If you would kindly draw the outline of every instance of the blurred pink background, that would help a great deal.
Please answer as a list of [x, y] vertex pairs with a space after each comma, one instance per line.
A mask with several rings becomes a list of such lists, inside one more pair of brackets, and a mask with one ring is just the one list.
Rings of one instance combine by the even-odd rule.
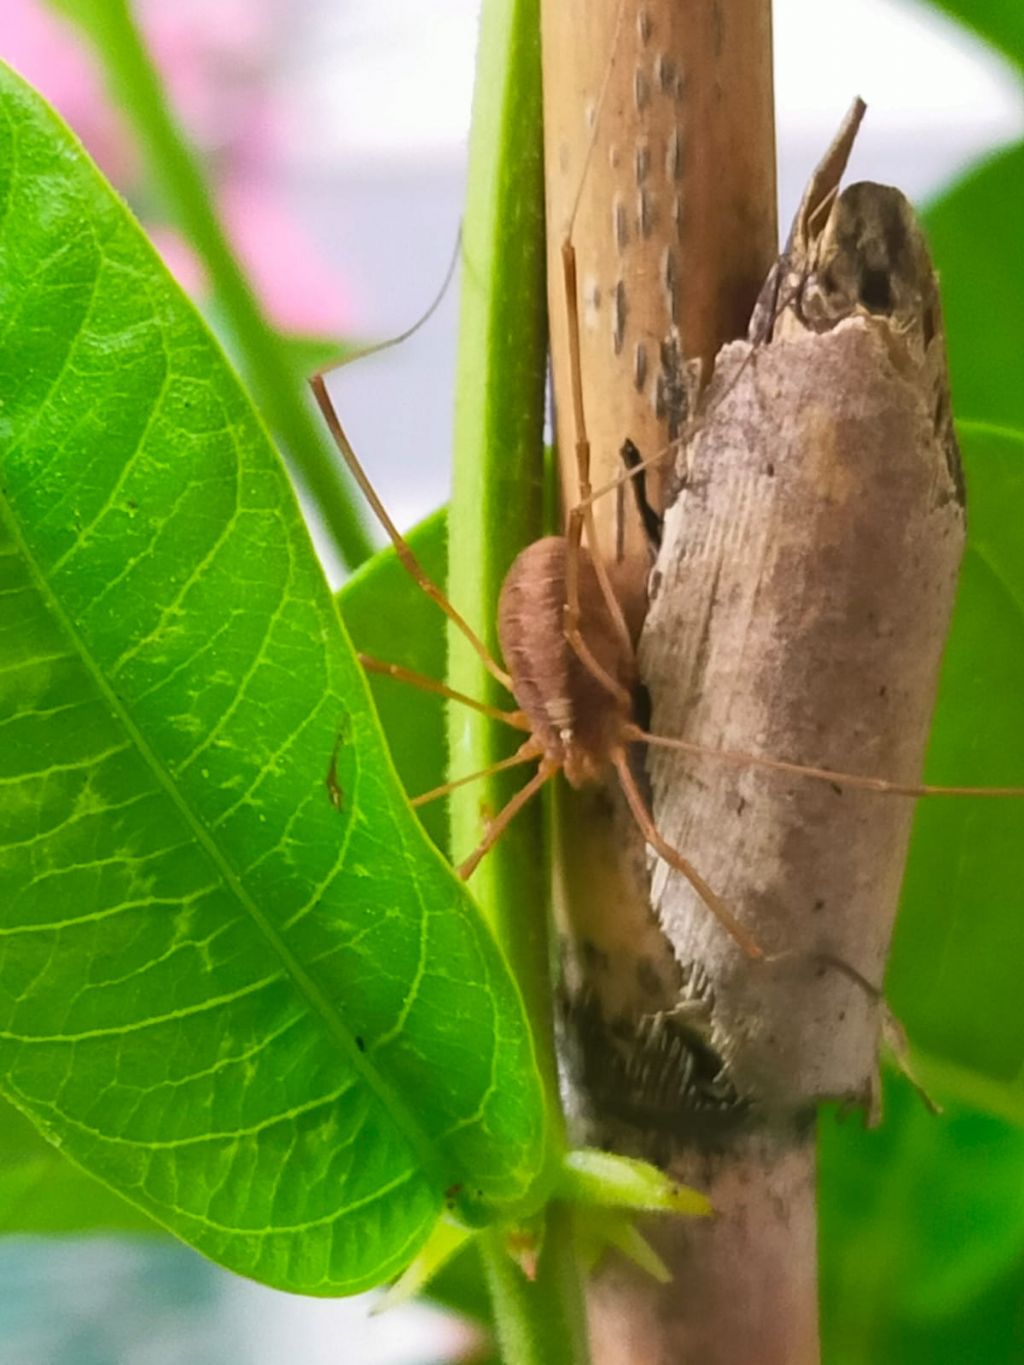
[[[283, 0], [138, 0], [137, 17], [167, 86], [174, 110], [207, 163], [224, 225], [272, 320], [283, 331], [341, 336], [350, 323], [350, 311], [341, 272], [329, 263], [280, 190], [280, 169], [301, 131], [293, 125], [295, 110], [282, 95], [275, 74], [294, 22], [294, 6]], [[146, 176], [145, 165], [126, 122], [107, 94], [99, 65], [78, 31], [37, 0], [5, 0], [0, 54], [48, 98], [81, 138], [94, 159], [139, 212], [172, 271], [200, 303], [205, 298], [206, 284], [200, 262], [161, 209]]]

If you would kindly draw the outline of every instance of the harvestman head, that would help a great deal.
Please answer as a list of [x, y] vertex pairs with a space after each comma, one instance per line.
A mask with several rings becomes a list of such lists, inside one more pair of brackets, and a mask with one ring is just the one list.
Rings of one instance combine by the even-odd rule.
[[[459, 630], [493, 676], [515, 698], [516, 708], [496, 708], [398, 665], [361, 655], [364, 667], [467, 705], [527, 735], [513, 756], [415, 798], [414, 805], [436, 799], [465, 784], [519, 764], [536, 763], [536, 772], [488, 824], [478, 846], [456, 870], [467, 879], [522, 807], [560, 771], [574, 788], [601, 781], [614, 769], [633, 818], [649, 846], [691, 884], [709, 910], [750, 958], [765, 960], [765, 952], [690, 862], [660, 836], [629, 765], [629, 745], [639, 743], [672, 749], [697, 758], [746, 765], [866, 791], [912, 798], [929, 795], [1024, 797], [1024, 787], [980, 788], [897, 783], [748, 753], [719, 750], [646, 732], [634, 719], [634, 697], [640, 683], [634, 641], [605, 563], [589, 548], [597, 545], [593, 516], [593, 503], [666, 458], [692, 437], [708, 415], [698, 416], [674, 442], [647, 460], [636, 460], [617, 478], [593, 491], [590, 481], [590, 449], [583, 402], [576, 258], [570, 222], [562, 249], [579, 500], [568, 512], [566, 536], [548, 536], [523, 548], [503, 582], [497, 609], [497, 634], [505, 667], [500, 663], [436, 584], [429, 579], [373, 489], [344, 431], [319, 370], [310, 380], [314, 395], [343, 458], [409, 574]], [[418, 326], [434, 311], [437, 299]], [[737, 372], [725, 393], [740, 379]]]

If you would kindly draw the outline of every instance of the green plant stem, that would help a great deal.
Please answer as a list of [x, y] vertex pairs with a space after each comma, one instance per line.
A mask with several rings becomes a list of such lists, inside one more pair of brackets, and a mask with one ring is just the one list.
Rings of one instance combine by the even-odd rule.
[[512, 1365], [589, 1365], [590, 1357], [576, 1255], [572, 1237], [571, 1210], [566, 1204], [553, 1203], [548, 1207], [546, 1232], [535, 1279], [530, 1281], [505, 1250], [500, 1230], [493, 1229], [480, 1239], [480, 1253], [490, 1293], [495, 1327], [503, 1363]]
[[91, 34], [125, 111], [146, 149], [149, 165], [189, 239], [202, 258], [257, 391], [256, 398], [287, 451], [303, 487], [315, 504], [343, 562], [352, 569], [371, 554], [374, 547], [363, 525], [341, 464], [319, 428], [309, 403], [298, 387], [285, 345], [264, 315], [230, 246], [218, 218], [201, 167], [171, 113], [158, 74], [133, 19], [128, 0], [105, 0], [97, 6], [68, 5], [65, 1], [56, 7], [71, 15]]
[[[453, 489], [449, 512], [449, 584], [452, 598], [492, 649], [496, 651], [496, 608], [501, 585], [516, 554], [544, 531], [545, 495], [543, 428], [547, 341], [541, 91], [538, 0], [485, 0], [482, 8], [465, 215]], [[519, 814], [474, 875], [471, 887], [511, 962], [530, 1014], [538, 1064], [546, 1087], [550, 1164], [561, 1159], [566, 1139], [558, 1092], [552, 1018], [552, 981], [549, 930], [550, 873], [545, 856], [543, 804], [535, 799]], [[551, 1205], [537, 1282], [531, 1285], [506, 1252], [499, 1231], [484, 1235], [482, 1251], [505, 1365], [582, 1365], [587, 1359], [583, 1304], [566, 1210]], [[483, 768], [511, 752], [507, 730], [482, 717], [451, 710], [449, 736], [452, 775]], [[482, 809], [496, 813], [523, 782], [521, 776], [503, 774], [454, 793], [451, 802], [452, 846], [461, 857], [480, 839]], [[508, 703], [463, 637], [449, 632], [449, 679], [458, 690]]]
[[[515, 554], [542, 533], [544, 504], [543, 422], [547, 343], [538, 0], [485, 0], [482, 10], [463, 237], [463, 265], [452, 496], [449, 511], [449, 585], [451, 598], [495, 653], [496, 609], [501, 586]], [[549, 878], [544, 856], [542, 802], [535, 799], [518, 815], [472, 877], [472, 890], [513, 965], [529, 1012], [556, 1125], [560, 1123], [551, 1020], [552, 993], [548, 933]], [[451, 709], [449, 744], [452, 776], [480, 770], [506, 756], [521, 739], [491, 720]], [[522, 784], [522, 773], [502, 774], [454, 793], [450, 803], [452, 848], [460, 858], [481, 838], [481, 809], [496, 813]], [[462, 636], [449, 632], [449, 679], [459, 691], [509, 704]]]

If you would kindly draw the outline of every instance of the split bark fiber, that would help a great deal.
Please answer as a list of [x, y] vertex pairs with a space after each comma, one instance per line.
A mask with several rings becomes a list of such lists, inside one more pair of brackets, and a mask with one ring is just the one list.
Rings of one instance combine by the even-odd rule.
[[[911, 783], [919, 781], [964, 538], [963, 485], [949, 406], [944, 340], [936, 281], [913, 210], [898, 191], [866, 183], [835, 193], [864, 107], [858, 102], [810, 184], [783, 256], [763, 289], [748, 341], [724, 346], [702, 404], [702, 419], [676, 464], [681, 493], [666, 517], [640, 653], [655, 732], [701, 744]], [[662, 1222], [649, 1233], [678, 1280], [667, 1291], [620, 1265], [607, 1270], [591, 1300], [595, 1357], [600, 1362], [699, 1360], [708, 1365], [755, 1358], [764, 1365], [810, 1365], [819, 1358], [815, 1304], [814, 1113], [826, 1098], [871, 1105], [876, 1082], [881, 1004], [851, 973], [881, 985], [914, 811], [910, 801], [732, 764], [650, 750], [647, 762], [656, 824], [700, 870], [770, 954], [790, 954], [782, 962], [753, 964], [726, 935], [683, 878], [650, 860], [652, 905], [679, 972], [674, 1005], [641, 1015], [624, 1011], [617, 1019], [578, 998], [580, 1068], [591, 1137], [659, 1159], [710, 1194], [719, 1217], [705, 1228]], [[663, 990], [664, 966], [647, 981]]]

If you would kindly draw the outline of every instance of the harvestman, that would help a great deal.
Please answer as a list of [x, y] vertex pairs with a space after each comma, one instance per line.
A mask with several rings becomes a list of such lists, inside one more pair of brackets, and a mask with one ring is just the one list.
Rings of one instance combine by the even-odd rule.
[[[518, 710], [496, 708], [404, 667], [361, 654], [363, 667], [470, 707], [529, 736], [512, 756], [412, 799], [415, 806], [443, 797], [458, 787], [518, 765], [537, 761], [537, 772], [487, 825], [480, 843], [456, 871], [466, 880], [522, 807], [560, 770], [574, 788], [601, 781], [609, 766], [614, 768], [633, 817], [650, 848], [688, 880], [708, 908], [749, 958], [764, 959], [765, 953], [693, 865], [660, 835], [628, 764], [628, 744], [638, 743], [875, 792], [913, 798], [928, 795], [1021, 797], [1024, 787], [968, 787], [897, 783], [736, 751], [720, 750], [650, 733], [633, 721], [635, 699], [640, 683], [634, 641], [604, 561], [586, 548], [597, 544], [592, 508], [595, 502], [666, 459], [694, 435], [708, 414], [698, 415], [676, 439], [648, 459], [632, 458], [621, 476], [593, 491], [590, 481], [590, 449], [583, 403], [576, 254], [571, 236], [618, 48], [626, 8], [620, 0], [611, 51], [591, 127], [591, 136], [561, 253], [566, 312], [579, 501], [568, 513], [566, 536], [548, 536], [524, 547], [508, 571], [497, 602], [497, 634], [506, 670], [423, 568], [385, 510], [347, 438], [323, 380], [331, 365], [315, 373], [309, 383], [339, 450], [407, 572], [459, 630], [495, 679], [516, 699]], [[402, 341], [432, 316], [454, 270], [459, 247], [440, 295], [415, 326], [393, 340], [347, 358], [343, 363]], [[725, 398], [757, 351], [754, 347], [718, 400]]]
[[311, 387], [338, 448], [406, 570], [463, 635], [494, 678], [513, 695], [519, 709], [495, 708], [403, 667], [361, 655], [362, 666], [471, 707], [529, 736], [512, 756], [415, 798], [414, 806], [445, 795], [457, 787], [514, 766], [537, 761], [536, 773], [489, 823], [478, 846], [456, 871], [467, 879], [518, 812], [560, 770], [573, 788], [600, 781], [610, 766], [614, 768], [634, 820], [653, 851], [688, 880], [703, 901], [748, 957], [763, 958], [765, 953], [691, 863], [660, 836], [628, 763], [628, 744], [641, 743], [875, 792], [912, 797], [935, 795], [1020, 797], [1024, 787], [956, 787], [890, 782], [756, 755], [714, 749], [649, 733], [634, 721], [634, 699], [640, 682], [633, 639], [604, 563], [586, 548], [596, 543], [592, 510], [594, 501], [667, 454], [693, 433], [693, 428], [653, 459], [645, 460], [595, 492], [590, 488], [590, 451], [583, 410], [575, 249], [567, 237], [562, 248], [569, 335], [579, 500], [569, 514], [567, 536], [548, 536], [524, 547], [508, 571], [498, 601], [497, 630], [504, 668], [437, 585], [429, 579], [373, 489], [343, 429], [320, 372], [311, 378]]

